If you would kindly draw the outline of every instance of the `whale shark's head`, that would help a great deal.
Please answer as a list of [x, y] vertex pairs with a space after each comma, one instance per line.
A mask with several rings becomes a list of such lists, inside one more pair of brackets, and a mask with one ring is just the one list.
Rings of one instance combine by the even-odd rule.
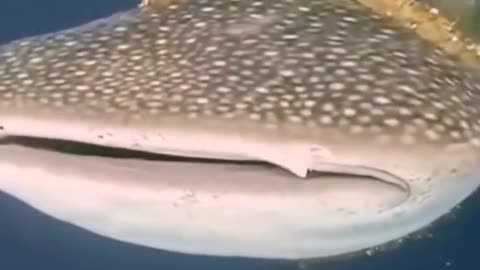
[[[0, 47], [0, 131], [5, 137], [0, 148], [0, 188], [52, 216], [112, 238], [162, 249], [201, 254], [278, 258], [324, 257], [356, 251], [393, 240], [422, 228], [449, 211], [474, 191], [479, 184], [480, 78], [477, 70], [414, 31], [378, 14], [354, 1], [320, 0], [265, 1], [261, 0], [184, 1], [153, 1], [155, 3], [79, 27], [55, 33], [18, 40]], [[60, 147], [66, 143], [86, 143], [72, 152]], [[97, 150], [86, 154], [77, 152], [92, 147]]]

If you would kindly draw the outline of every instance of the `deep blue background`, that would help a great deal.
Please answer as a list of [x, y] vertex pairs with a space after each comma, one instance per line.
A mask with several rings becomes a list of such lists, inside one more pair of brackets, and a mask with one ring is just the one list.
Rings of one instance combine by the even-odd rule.
[[[130, 269], [193, 269], [197, 270], [214, 269], [262, 270], [267, 269], [297, 269], [297, 265], [289, 262], [196, 256], [189, 256], [139, 247], [103, 238], [75, 227], [52, 219], [34, 210], [23, 203], [5, 194], [0, 193], [0, 270], [46, 269], [55, 270], [113, 269], [117, 270]], [[469, 270], [480, 269], [478, 264], [480, 235], [480, 200], [478, 192], [462, 205], [461, 209], [456, 211], [455, 218], [450, 218], [428, 230], [434, 238], [410, 241], [399, 248], [370, 257], [366, 256], [349, 259], [327, 261], [310, 267], [310, 269], [343, 270], [437, 270], [446, 269]], [[119, 11], [134, 7], [138, 0], [1, 0], [0, 5], [0, 43], [4, 43], [13, 39], [70, 27]], [[277, 245], [287, 244], [279, 242]]]

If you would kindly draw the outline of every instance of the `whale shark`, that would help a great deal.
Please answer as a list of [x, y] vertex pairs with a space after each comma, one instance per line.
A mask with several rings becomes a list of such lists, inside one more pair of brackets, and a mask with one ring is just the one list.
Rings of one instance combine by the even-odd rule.
[[480, 184], [480, 77], [478, 69], [392, 17], [383, 15], [356, 0], [194, 0], [150, 0], [137, 7], [68, 29], [11, 41], [0, 47], [0, 189], [47, 215], [108, 238], [157, 249], [192, 254], [279, 259], [325, 258], [355, 252], [392, 241], [421, 230], [448, 213], [475, 191]]

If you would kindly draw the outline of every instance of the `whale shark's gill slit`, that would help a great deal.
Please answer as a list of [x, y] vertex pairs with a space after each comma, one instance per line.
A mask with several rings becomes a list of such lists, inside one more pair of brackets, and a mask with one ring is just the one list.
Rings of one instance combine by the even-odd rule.
[[286, 175], [290, 175], [293, 180], [306, 180], [337, 179], [340, 181], [347, 179], [352, 179], [367, 180], [384, 183], [401, 190], [409, 195], [409, 187], [405, 182], [386, 172], [372, 168], [325, 164], [314, 170], [309, 171], [306, 177], [302, 178], [290, 173], [289, 171], [274, 164], [263, 161], [255, 160], [233, 160], [179, 156], [149, 152], [124, 148], [107, 146], [74, 141], [24, 136], [8, 136], [0, 139], [0, 145], [18, 145], [30, 148], [46, 150], [47, 151], [80, 156], [94, 156], [113, 159], [132, 159], [149, 161], [217, 164], [234, 165], [260, 166], [264, 168], [279, 171]]

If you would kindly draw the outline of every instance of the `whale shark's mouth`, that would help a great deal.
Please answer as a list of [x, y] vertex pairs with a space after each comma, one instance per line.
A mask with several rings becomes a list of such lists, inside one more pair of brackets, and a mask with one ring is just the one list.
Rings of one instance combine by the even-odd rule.
[[[392, 209], [406, 201], [410, 195], [410, 188], [407, 182], [396, 176], [380, 169], [357, 166], [330, 164], [319, 164], [314, 171], [310, 171], [305, 178], [299, 177], [273, 164], [257, 160], [231, 160], [167, 155], [123, 148], [105, 146], [74, 141], [18, 136], [9, 136], [0, 140], [0, 145], [18, 145], [29, 148], [44, 150], [50, 152], [80, 157], [97, 157], [109, 160], [112, 164], [116, 161], [126, 161], [168, 163], [178, 163], [223, 166], [246, 168], [257, 167], [263, 170], [271, 170], [274, 176], [277, 172], [288, 176], [289, 180], [301, 183], [305, 181], [324, 181], [326, 191], [337, 197], [337, 203], [346, 209], [351, 208], [359, 209], [358, 203], [363, 200], [368, 201], [368, 205], [373, 207], [380, 211]], [[198, 175], [199, 181], [206, 176]], [[342, 199], [345, 203], [339, 203]]]
[[[430, 201], [422, 204], [410, 199], [408, 186], [385, 172], [368, 168], [326, 167], [332, 170], [309, 173], [305, 180], [281, 167], [259, 161], [236, 161], [177, 157], [66, 141], [23, 137], [5, 137], [0, 144], [0, 186], [2, 190], [26, 202], [46, 214], [111, 238], [157, 248], [196, 254], [212, 254], [274, 258], [295, 258], [324, 257], [352, 252], [384, 243], [418, 230], [448, 211], [478, 185], [476, 180], [460, 182], [437, 188]], [[284, 246], [273, 244], [279, 237]]]

